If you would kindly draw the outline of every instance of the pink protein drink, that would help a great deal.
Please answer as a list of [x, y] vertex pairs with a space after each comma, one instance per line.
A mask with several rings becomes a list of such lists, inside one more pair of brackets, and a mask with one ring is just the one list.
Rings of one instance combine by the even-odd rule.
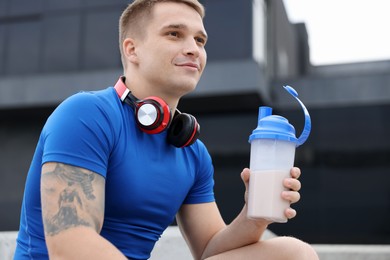
[[297, 92], [289, 86], [284, 87], [300, 103], [305, 115], [305, 127], [300, 137], [296, 139], [294, 127], [283, 117], [276, 115], [272, 115], [272, 108], [263, 106], [259, 108], [259, 113], [258, 126], [252, 133], [248, 139], [251, 144], [250, 167], [251, 175], [250, 173], [248, 203], [248, 218], [260, 219], [259, 218], [282, 223], [288, 221], [285, 215], [285, 211], [289, 206], [289, 202], [281, 198], [282, 190], [286, 190], [283, 185], [283, 179], [290, 177], [290, 171], [294, 164], [295, 152], [296, 147], [304, 143], [307, 139], [310, 133], [311, 127], [311, 122], [309, 114], [306, 108], [298, 98]]
[[[280, 171], [255, 171], [251, 172], [250, 187], [249, 199], [250, 203], [248, 214], [249, 217], [254, 218], [261, 218], [275, 222], [287, 222], [287, 219], [284, 214], [285, 209], [289, 207], [289, 202], [282, 199], [279, 195], [285, 190], [282, 184], [283, 180], [287, 177], [286, 172]], [[273, 199], [268, 198], [271, 196]]]

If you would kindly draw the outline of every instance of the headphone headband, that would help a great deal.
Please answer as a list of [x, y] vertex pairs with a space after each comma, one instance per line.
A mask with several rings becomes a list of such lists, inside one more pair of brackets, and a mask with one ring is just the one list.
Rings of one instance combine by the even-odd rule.
[[126, 86], [124, 83], [125, 79], [124, 75], [123, 77], [122, 75], [118, 80], [114, 87], [117, 93], [117, 94], [122, 102], [124, 101], [127, 96], [130, 92], [130, 91]]

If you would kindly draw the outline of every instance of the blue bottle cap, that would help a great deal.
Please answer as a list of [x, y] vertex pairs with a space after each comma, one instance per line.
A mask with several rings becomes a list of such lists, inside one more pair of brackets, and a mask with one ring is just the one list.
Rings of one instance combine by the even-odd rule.
[[252, 133], [249, 138], [249, 142], [255, 139], [272, 139], [283, 140], [293, 142], [298, 146], [302, 145], [307, 139], [310, 133], [311, 129], [311, 121], [310, 116], [306, 108], [302, 102], [298, 99], [298, 94], [292, 87], [288, 86], [283, 86], [300, 104], [304, 112], [305, 120], [305, 125], [302, 134], [298, 139], [295, 135], [295, 128], [290, 124], [286, 118], [276, 115], [272, 115], [272, 108], [264, 106], [260, 107], [259, 110], [258, 126]]
[[276, 115], [272, 115], [272, 108], [270, 107], [263, 106], [259, 108], [259, 114], [258, 125], [256, 129], [252, 133], [249, 138], [249, 142], [255, 139], [272, 139], [283, 140], [292, 142], [297, 143], [297, 139], [295, 135], [295, 128], [289, 123], [287, 119], [281, 116]]

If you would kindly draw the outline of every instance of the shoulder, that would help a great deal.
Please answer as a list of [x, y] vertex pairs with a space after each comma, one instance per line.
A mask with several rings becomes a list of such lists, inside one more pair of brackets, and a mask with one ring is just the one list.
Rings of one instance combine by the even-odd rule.
[[113, 88], [110, 87], [103, 90], [93, 91], [82, 91], [73, 95], [69, 97], [60, 104], [59, 108], [65, 107], [68, 108], [87, 108], [98, 107], [105, 108], [114, 107], [118, 105], [119, 99], [117, 98]]
[[85, 92], [80, 92], [71, 96], [62, 102], [53, 112], [47, 120], [43, 130], [43, 137], [53, 136], [54, 140], [59, 140], [66, 137], [73, 139], [81, 134], [91, 133], [88, 136], [99, 136], [100, 139], [104, 135], [110, 140], [114, 140], [116, 135], [116, 130], [120, 121], [119, 112], [118, 112], [121, 108], [119, 99], [116, 95], [114, 90], [111, 87], [104, 90]]
[[112, 150], [118, 142], [120, 127], [120, 117], [118, 111], [120, 108], [120, 102], [113, 89], [109, 88], [104, 90], [92, 92], [80, 92], [68, 98], [60, 104], [50, 116], [47, 121], [42, 131], [41, 136], [44, 154], [43, 159], [44, 162], [54, 161], [85, 168], [103, 175], [106, 171], [107, 162]]
[[115, 114], [118, 114], [118, 109], [120, 109], [120, 100], [116, 96], [115, 92], [112, 87], [103, 90], [95, 91], [83, 91], [75, 94], [69, 97], [62, 102], [53, 112], [49, 118], [47, 124], [54, 120], [57, 124], [59, 119], [61, 121], [66, 121], [69, 123], [73, 121], [78, 122], [82, 121], [86, 122], [90, 122], [94, 120], [100, 120], [105, 117], [106, 121], [110, 121], [115, 118]]

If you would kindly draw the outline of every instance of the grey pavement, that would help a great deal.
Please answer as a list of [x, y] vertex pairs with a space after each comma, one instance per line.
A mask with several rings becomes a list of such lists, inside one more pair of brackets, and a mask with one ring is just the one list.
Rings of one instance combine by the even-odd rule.
[[[390, 245], [327, 245], [316, 245], [312, 245], [317, 252], [321, 260], [390, 260]], [[160, 239], [156, 244], [150, 259], [153, 260], [192, 259], [191, 254], [185, 242], [180, 233], [178, 227], [174, 226], [169, 226]], [[15, 247], [17, 232], [0, 232], [0, 260], [12, 260]], [[263, 240], [277, 236], [268, 230], [267, 230], [262, 238]]]

